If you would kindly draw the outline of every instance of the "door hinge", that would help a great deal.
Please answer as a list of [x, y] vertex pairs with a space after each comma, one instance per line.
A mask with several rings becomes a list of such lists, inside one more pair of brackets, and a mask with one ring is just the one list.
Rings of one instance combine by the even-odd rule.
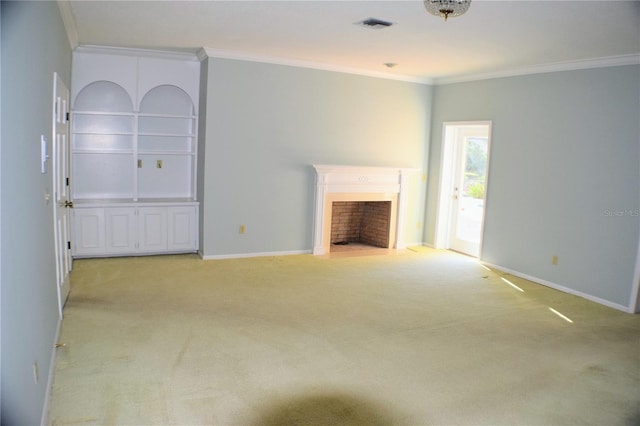
[[69, 186], [70, 181], [68, 177], [66, 177], [65, 182], [66, 186]]
[[67, 111], [65, 117], [67, 122], [71, 121], [70, 120], [70, 113], [68, 112]]
[[69, 241], [68, 240], [67, 245], [68, 250], [71, 250], [71, 241]]

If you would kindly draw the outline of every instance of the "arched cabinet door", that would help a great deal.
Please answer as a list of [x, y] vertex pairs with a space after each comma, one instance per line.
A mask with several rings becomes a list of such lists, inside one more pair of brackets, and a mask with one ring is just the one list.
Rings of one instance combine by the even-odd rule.
[[138, 116], [138, 195], [140, 199], [149, 198], [195, 198], [195, 166], [197, 117], [195, 113], [195, 106], [188, 93], [181, 88], [173, 85], [160, 85], [146, 92], [142, 99]]
[[71, 123], [71, 187], [74, 200], [85, 199], [132, 199], [134, 195], [134, 181], [133, 168], [135, 140], [135, 115], [131, 98], [125, 89], [112, 81], [95, 81], [82, 88], [77, 94], [73, 102], [73, 109]]

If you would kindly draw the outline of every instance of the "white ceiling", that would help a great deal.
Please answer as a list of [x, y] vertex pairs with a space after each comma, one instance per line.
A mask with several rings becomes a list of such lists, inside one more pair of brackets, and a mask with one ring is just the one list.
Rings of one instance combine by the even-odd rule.
[[[481, 75], [517, 73], [546, 66], [570, 63], [569, 67], [596, 59], [596, 63], [640, 63], [640, 1], [577, 1], [473, 0], [469, 10], [465, 15], [445, 21], [426, 13], [421, 0], [401, 1], [337, 1], [315, 0], [281, 1], [182, 1], [74, 1], [68, 2], [80, 45], [97, 45], [197, 52], [203, 46], [210, 55], [263, 60], [273, 62], [313, 65], [321, 68], [347, 70], [374, 75], [385, 75], [431, 82], [451, 81]], [[393, 27], [379, 30], [364, 28], [353, 23], [371, 17], [393, 22]], [[388, 62], [397, 63], [391, 70], [383, 64]]]

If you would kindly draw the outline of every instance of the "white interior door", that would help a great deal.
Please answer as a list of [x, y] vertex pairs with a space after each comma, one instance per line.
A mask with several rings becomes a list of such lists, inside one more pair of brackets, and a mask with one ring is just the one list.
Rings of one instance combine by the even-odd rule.
[[487, 186], [490, 134], [491, 122], [446, 123], [444, 127], [442, 168], [436, 237], [436, 247], [455, 250], [479, 258], [484, 220], [485, 195]]
[[72, 268], [70, 225], [70, 215], [69, 209], [73, 206], [70, 200], [69, 179], [69, 91], [58, 75], [54, 72], [53, 110], [53, 144], [52, 148], [53, 160], [53, 173], [54, 203], [53, 207], [54, 219], [55, 251], [57, 279], [56, 278], [59, 307], [59, 314], [61, 319], [64, 305], [70, 290], [70, 272]]

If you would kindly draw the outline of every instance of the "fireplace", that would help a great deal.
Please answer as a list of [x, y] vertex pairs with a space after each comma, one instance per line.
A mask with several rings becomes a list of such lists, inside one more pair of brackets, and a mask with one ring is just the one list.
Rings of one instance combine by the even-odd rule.
[[[399, 230], [403, 229], [406, 205], [408, 176], [412, 169], [381, 167], [334, 166], [324, 165], [314, 165], [317, 174], [316, 187], [314, 236], [313, 254], [325, 254], [330, 252], [331, 243], [346, 242], [359, 240], [365, 243], [381, 247], [400, 249], [405, 247], [404, 240]], [[357, 222], [358, 230], [340, 231], [340, 222]], [[364, 225], [357, 220], [365, 215], [365, 210], [367, 215], [374, 216], [373, 225], [369, 222]], [[346, 210], [348, 215], [334, 222], [334, 215], [342, 215]], [[363, 228], [368, 228], [364, 231], [365, 236], [363, 241], [362, 232]], [[380, 216], [381, 211], [386, 213]]]
[[331, 251], [338, 245], [346, 245], [350, 243], [359, 243], [371, 246], [385, 248], [389, 248], [389, 233], [391, 214], [391, 201], [334, 201], [332, 205], [331, 236]]

